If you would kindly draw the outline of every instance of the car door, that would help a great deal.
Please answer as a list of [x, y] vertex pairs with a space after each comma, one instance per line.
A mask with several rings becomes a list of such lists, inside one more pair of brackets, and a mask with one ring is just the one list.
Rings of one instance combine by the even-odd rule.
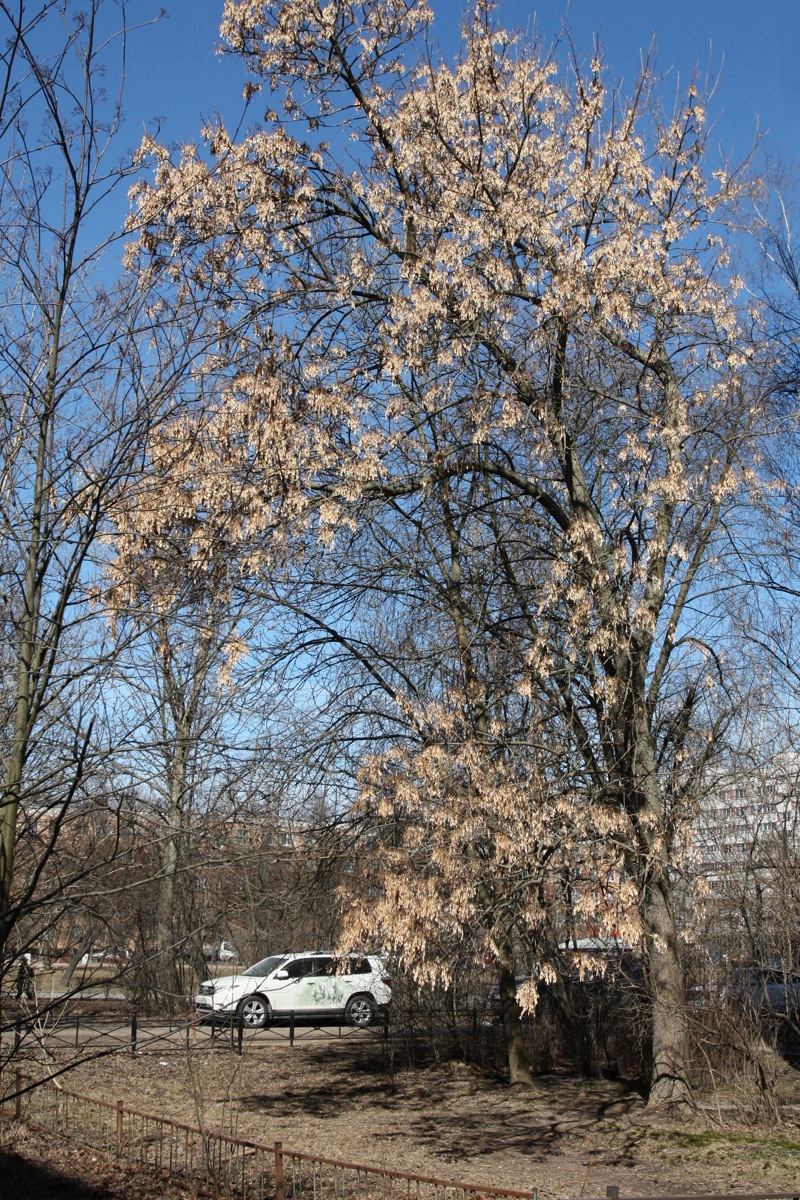
[[344, 1005], [341, 999], [342, 987], [337, 974], [335, 959], [330, 955], [319, 955], [314, 958], [312, 967], [299, 983], [295, 995], [296, 1006], [295, 1011], [308, 1014], [336, 1011]]
[[308, 989], [304, 987], [305, 980], [315, 969], [317, 959], [311, 956], [296, 959], [285, 964], [274, 973], [269, 982], [266, 994], [273, 1011], [284, 1013], [307, 1011], [308, 997]]

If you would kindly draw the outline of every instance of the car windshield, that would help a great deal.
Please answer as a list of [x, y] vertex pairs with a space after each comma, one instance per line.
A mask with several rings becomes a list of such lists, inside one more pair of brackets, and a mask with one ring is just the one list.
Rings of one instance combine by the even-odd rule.
[[284, 961], [285, 956], [271, 956], [260, 961], [247, 969], [242, 973], [246, 976], [265, 976], [269, 974], [278, 967], [280, 963]]

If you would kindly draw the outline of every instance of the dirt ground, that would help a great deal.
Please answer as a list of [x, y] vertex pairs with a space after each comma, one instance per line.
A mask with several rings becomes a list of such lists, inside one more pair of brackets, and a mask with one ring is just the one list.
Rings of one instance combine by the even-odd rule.
[[83, 1149], [52, 1141], [33, 1131], [23, 1128], [6, 1137], [0, 1152], [0, 1175], [4, 1196], [12, 1200], [196, 1200], [196, 1189], [161, 1180], [154, 1181], [150, 1172], [129, 1170], [95, 1156]]
[[[541, 1200], [604, 1196], [608, 1185], [616, 1185], [623, 1196], [739, 1192], [785, 1192], [797, 1188], [800, 1177], [800, 1072], [785, 1068], [779, 1083], [784, 1105], [779, 1118], [757, 1117], [752, 1098], [743, 1093], [718, 1094], [685, 1123], [648, 1114], [638, 1086], [620, 1081], [580, 1080], [556, 1074], [539, 1077], [532, 1088], [510, 1088], [499, 1078], [456, 1063], [403, 1071], [391, 1070], [379, 1038], [321, 1043], [272, 1043], [252, 1049], [241, 1058], [220, 1045], [104, 1058], [71, 1071], [61, 1079], [67, 1089], [196, 1125], [201, 1124], [247, 1139], [341, 1159], [475, 1183], [538, 1191]], [[129, 1200], [188, 1197], [193, 1191], [123, 1171], [86, 1151], [47, 1140], [23, 1128], [12, 1134], [7, 1124], [0, 1173], [14, 1199], [87, 1200], [126, 1196]]]

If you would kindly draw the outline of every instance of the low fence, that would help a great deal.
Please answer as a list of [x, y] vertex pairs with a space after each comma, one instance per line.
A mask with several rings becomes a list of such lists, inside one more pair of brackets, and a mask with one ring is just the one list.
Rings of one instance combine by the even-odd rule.
[[[70, 1139], [106, 1156], [121, 1159], [132, 1166], [145, 1166], [166, 1177], [175, 1176], [202, 1183], [223, 1195], [240, 1197], [244, 1200], [264, 1200], [275, 1195], [275, 1149], [246, 1142], [218, 1133], [201, 1131], [185, 1124], [125, 1107], [122, 1101], [112, 1104], [62, 1089], [48, 1082], [38, 1084], [17, 1072], [12, 1100], [14, 1116], [49, 1132]], [[8, 1100], [3, 1099], [4, 1115], [10, 1115]]]
[[[143, 1166], [166, 1177], [178, 1176], [211, 1189], [214, 1195], [244, 1200], [538, 1200], [537, 1190], [516, 1190], [423, 1176], [322, 1157], [284, 1148], [280, 1141], [269, 1147], [126, 1108], [123, 1101], [112, 1104], [65, 1090], [48, 1081], [34, 1081], [15, 1071], [13, 1091], [6, 1093], [0, 1078], [0, 1118], [14, 1117], [133, 1166]], [[800, 1186], [795, 1192], [648, 1197], [637, 1200], [800, 1200]], [[619, 1187], [607, 1187], [605, 1200], [621, 1200]]]
[[13, 1091], [0, 1100], [0, 1114], [25, 1121], [135, 1166], [145, 1166], [166, 1176], [179, 1176], [211, 1188], [215, 1193], [245, 1200], [351, 1200], [536, 1200], [536, 1192], [505, 1189], [422, 1176], [320, 1157], [284, 1148], [281, 1142], [268, 1146], [197, 1128], [125, 1107], [122, 1101], [113, 1104], [64, 1090], [47, 1081], [37, 1083], [16, 1071]]
[[228, 1046], [241, 1056], [248, 1047], [268, 1041], [284, 1041], [293, 1047], [296, 1042], [369, 1037], [388, 1040], [390, 1031], [387, 1014], [381, 1022], [367, 1028], [348, 1025], [340, 1020], [319, 1024], [293, 1013], [271, 1021], [267, 1027], [257, 1030], [247, 1027], [242, 1020], [232, 1019], [225, 1022], [214, 1023], [191, 1016], [185, 1021], [160, 1021], [156, 1018], [141, 1020], [135, 1012], [123, 1020], [87, 1017], [76, 1012], [67, 1017], [63, 1014], [50, 1014], [26, 1018], [18, 1013], [12, 1023], [0, 1024], [0, 1061], [3, 1047], [12, 1045], [15, 1054], [28, 1039], [54, 1047], [58, 1045], [92, 1050], [102, 1048], [135, 1053], [160, 1048], [167, 1049], [193, 1045], [205, 1038], [211, 1045]]

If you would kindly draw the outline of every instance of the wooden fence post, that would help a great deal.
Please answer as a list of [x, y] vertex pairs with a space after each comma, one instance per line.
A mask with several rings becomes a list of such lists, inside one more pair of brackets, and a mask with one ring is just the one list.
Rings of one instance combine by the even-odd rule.
[[284, 1171], [282, 1141], [277, 1141], [274, 1146], [275, 1160], [275, 1200], [285, 1200]]
[[122, 1154], [124, 1131], [124, 1104], [123, 1100], [118, 1100], [116, 1104], [116, 1152], [119, 1158]]
[[22, 1080], [22, 1072], [18, 1068], [15, 1073], [15, 1116], [17, 1120], [22, 1120], [23, 1113]]

